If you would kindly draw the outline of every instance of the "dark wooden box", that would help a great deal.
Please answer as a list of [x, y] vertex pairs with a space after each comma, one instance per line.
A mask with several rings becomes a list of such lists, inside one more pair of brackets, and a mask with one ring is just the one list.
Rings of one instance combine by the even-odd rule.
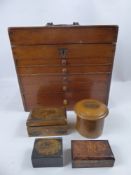
[[33, 150], [31, 160], [32, 160], [32, 164], [34, 168], [41, 167], [59, 167], [63, 166], [63, 151], [62, 138], [39, 138], [41, 139], [36, 139], [35, 141]]
[[115, 159], [109, 144], [107, 140], [72, 140], [71, 144], [72, 158], [72, 167], [75, 168], [82, 168], [99, 167], [111, 167], [114, 165]]
[[81, 99], [90, 98], [96, 99], [101, 101], [107, 104], [109, 94], [112, 70], [115, 51], [118, 31], [118, 26], [101, 26], [61, 25], [53, 26], [49, 26], [39, 27], [13, 27], [9, 28], [9, 35], [14, 59], [16, 70], [18, 77], [20, 88], [24, 106], [26, 111], [29, 111], [38, 105], [47, 106], [60, 106], [65, 105], [68, 109], [72, 109], [75, 103]]
[[27, 127], [28, 135], [31, 136], [51, 136], [67, 134], [68, 128], [66, 112], [65, 108], [61, 107], [57, 108], [53, 107], [46, 107], [40, 106], [35, 108], [34, 108], [31, 113], [30, 113], [26, 123]]

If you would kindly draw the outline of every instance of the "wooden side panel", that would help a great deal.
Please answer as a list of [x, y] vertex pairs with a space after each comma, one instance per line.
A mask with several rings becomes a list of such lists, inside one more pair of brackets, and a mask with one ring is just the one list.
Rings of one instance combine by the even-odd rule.
[[89, 160], [76, 160], [72, 162], [72, 168], [89, 168], [104, 167], [113, 167], [114, 165], [115, 160], [112, 158], [111, 159], [107, 159], [103, 160], [105, 159], [101, 160], [91, 160], [93, 161]]
[[65, 43], [63, 44], [76, 43], [115, 43], [117, 39], [117, 35], [118, 27], [116, 26], [84, 26], [66, 27], [62, 27], [56, 26], [58, 27], [25, 27], [9, 28], [9, 32], [10, 38], [12, 45], [25, 45], [44, 44], [58, 44]]
[[35, 136], [33, 137], [40, 136], [52, 136], [63, 135], [67, 134], [68, 129], [68, 125], [62, 125], [58, 126], [41, 126], [37, 127], [39, 126], [35, 127], [37, 126], [32, 127], [34, 126], [29, 126], [27, 127], [28, 135], [31, 136]]

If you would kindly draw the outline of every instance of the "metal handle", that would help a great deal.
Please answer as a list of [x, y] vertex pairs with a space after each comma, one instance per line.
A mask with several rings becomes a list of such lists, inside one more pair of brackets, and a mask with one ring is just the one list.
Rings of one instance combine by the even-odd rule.
[[79, 23], [77, 22], [73, 22], [73, 25], [79, 25]]
[[45, 25], [49, 26], [53, 26], [53, 23], [51, 22], [49, 22]]
[[48, 26], [73, 26], [71, 25], [76, 26], [80, 24], [77, 22], [73, 22], [73, 24], [53, 24], [53, 22], [49, 22], [45, 25]]

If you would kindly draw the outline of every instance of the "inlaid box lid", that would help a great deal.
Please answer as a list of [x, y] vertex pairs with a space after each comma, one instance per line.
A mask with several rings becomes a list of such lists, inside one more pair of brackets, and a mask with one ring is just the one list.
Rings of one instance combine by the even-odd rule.
[[28, 118], [27, 121], [27, 126], [50, 126], [59, 125], [63, 125], [67, 124], [67, 121], [66, 112], [65, 108], [61, 107], [57, 108], [53, 107], [44, 107], [41, 106], [34, 108], [31, 113], [30, 113]]
[[42, 157], [46, 158], [53, 157], [61, 157], [62, 155], [62, 138], [39, 138], [41, 139], [36, 139], [34, 144], [33, 155], [34, 158], [38, 158]]

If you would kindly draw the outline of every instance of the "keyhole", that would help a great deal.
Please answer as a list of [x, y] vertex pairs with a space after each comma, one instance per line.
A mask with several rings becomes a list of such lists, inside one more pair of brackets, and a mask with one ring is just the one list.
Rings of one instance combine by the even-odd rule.
[[65, 48], [60, 48], [59, 50], [61, 58], [65, 58], [66, 57], [66, 53], [67, 49]]

